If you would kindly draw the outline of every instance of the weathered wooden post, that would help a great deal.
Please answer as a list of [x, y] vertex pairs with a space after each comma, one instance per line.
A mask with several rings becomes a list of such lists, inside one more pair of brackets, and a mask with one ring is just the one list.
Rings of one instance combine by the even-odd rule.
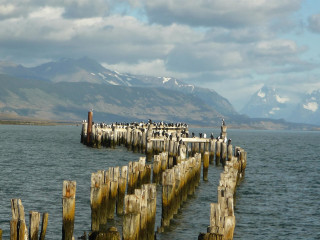
[[93, 112], [91, 111], [89, 111], [88, 114], [88, 118], [87, 133], [87, 145], [90, 145], [91, 141], [92, 125]]
[[110, 227], [109, 229], [108, 227], [106, 234], [106, 238], [104, 239], [109, 240], [119, 240], [121, 239], [120, 234], [117, 229], [116, 227]]
[[39, 212], [31, 211], [29, 213], [29, 240], [38, 240], [39, 227], [40, 221], [40, 214]]
[[213, 164], [215, 154], [216, 144], [216, 139], [212, 138], [214, 139], [210, 139], [209, 145], [210, 145], [209, 160], [210, 165], [212, 162]]
[[102, 188], [101, 188], [104, 177], [104, 173], [103, 171], [99, 171], [96, 173], [92, 173], [91, 176], [91, 192], [90, 196], [91, 214], [91, 231], [93, 232], [97, 231], [97, 233], [100, 229], [100, 217], [102, 198]]
[[87, 131], [88, 125], [85, 119], [84, 121], [83, 119], [82, 124], [81, 139], [80, 143], [81, 142], [82, 143], [86, 143], [87, 137]]
[[228, 144], [227, 149], [227, 154], [228, 158], [227, 156], [228, 161], [231, 161], [233, 156], [233, 148], [231, 144]]
[[221, 155], [221, 142], [222, 141], [218, 140], [216, 142], [216, 156], [215, 163], [216, 161], [216, 166], [220, 165]]
[[127, 178], [128, 168], [127, 166], [123, 166], [121, 169], [121, 176], [119, 177], [118, 190], [118, 194], [117, 198], [116, 209], [117, 215], [122, 215], [124, 210], [124, 200], [127, 183]]
[[24, 208], [20, 199], [11, 199], [12, 219], [10, 222], [10, 240], [28, 240], [28, 230], [25, 221], [25, 217]]
[[180, 141], [179, 148], [179, 154], [181, 161], [184, 161], [187, 157], [187, 150], [186, 146], [184, 142]]
[[161, 154], [160, 152], [161, 164], [161, 172], [164, 172], [168, 167], [168, 152], [162, 152]]
[[131, 160], [128, 165], [128, 181], [127, 194], [132, 194], [134, 191], [134, 174], [133, 163]]
[[134, 194], [130, 194], [132, 195], [126, 195], [125, 198], [125, 213], [123, 223], [123, 230], [122, 232], [123, 236], [122, 240], [138, 240], [139, 238], [140, 226], [140, 208], [141, 203], [140, 198]]
[[221, 137], [223, 140], [227, 138], [227, 126], [225, 124], [224, 120], [222, 121], [221, 130]]
[[161, 160], [160, 155], [154, 155], [153, 168], [153, 178], [152, 182], [155, 183], [159, 183], [160, 181], [160, 174], [161, 164]]
[[154, 184], [146, 184], [142, 186], [142, 189], [146, 191], [147, 193], [148, 198], [147, 201], [147, 230], [146, 239], [149, 240], [153, 240], [155, 232], [154, 233], [156, 214], [156, 185]]
[[108, 210], [109, 199], [110, 189], [110, 183], [109, 172], [107, 171], [101, 171], [100, 169], [101, 176], [102, 174], [102, 179], [97, 181], [99, 182], [100, 180], [100, 198], [101, 200], [99, 210], [100, 208], [98, 216], [100, 216], [99, 220], [99, 231], [104, 230], [106, 230], [107, 226]]
[[174, 173], [173, 169], [168, 169], [163, 173], [162, 178], [162, 212], [161, 225], [162, 229], [165, 227], [169, 226], [170, 222], [171, 217], [172, 219], [173, 213], [173, 207], [172, 205], [174, 193], [174, 185], [175, 181], [174, 177]]
[[118, 193], [118, 187], [119, 171], [119, 167], [110, 167], [109, 170], [110, 184], [110, 188], [108, 210], [107, 215], [108, 219], [114, 219], [114, 215], [116, 203], [116, 201]]
[[126, 146], [128, 150], [131, 150], [132, 146], [132, 129], [130, 125], [127, 126], [126, 141]]
[[222, 163], [222, 166], [225, 166], [226, 161], [227, 157], [227, 144], [226, 142], [222, 142], [221, 145], [221, 158], [220, 162]]
[[209, 159], [209, 152], [206, 151], [204, 154], [203, 161], [203, 180], [206, 181], [208, 180], [208, 175]]
[[150, 124], [148, 124], [148, 129], [146, 135], [146, 155], [147, 161], [152, 159], [153, 151], [153, 141], [151, 141], [152, 135], [152, 125]]
[[76, 185], [76, 181], [64, 181], [63, 184], [63, 196], [62, 200], [63, 210], [62, 215], [63, 219], [62, 232], [62, 240], [72, 240], [73, 236], [74, 226], [75, 206]]
[[138, 150], [138, 131], [135, 127], [132, 132], [132, 148], [133, 152], [137, 152]]
[[145, 170], [146, 162], [146, 157], [140, 157], [138, 163], [139, 177], [137, 187], [140, 188], [140, 187], [144, 182], [145, 177], [146, 173], [146, 168]]
[[45, 240], [45, 238], [48, 222], [48, 218], [49, 214], [47, 213], [43, 213], [42, 218], [42, 222], [40, 236], [39, 240]]
[[95, 136], [95, 145], [97, 148], [101, 148], [102, 138], [102, 131], [100, 127], [96, 127], [95, 130], [96, 131]]

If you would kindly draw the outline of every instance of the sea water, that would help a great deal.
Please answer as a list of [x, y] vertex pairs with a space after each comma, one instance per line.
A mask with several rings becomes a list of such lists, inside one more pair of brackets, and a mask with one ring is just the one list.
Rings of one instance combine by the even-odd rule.
[[[234, 239], [320, 239], [320, 209], [319, 205], [320, 193], [320, 132], [279, 131], [237, 130], [228, 129], [228, 138], [232, 139], [233, 146], [240, 146], [246, 150], [248, 154], [246, 173], [245, 178], [237, 188], [235, 209], [236, 223]], [[84, 231], [89, 232], [91, 223], [90, 214], [90, 177], [92, 172], [110, 167], [129, 165], [128, 161], [137, 161], [142, 154], [134, 154], [122, 147], [115, 149], [93, 149], [80, 144], [81, 126], [34, 126], [0, 125], [0, 227], [3, 231], [3, 239], [9, 239], [11, 212], [10, 199], [15, 198], [21, 199], [25, 209], [27, 225], [29, 221], [28, 211], [49, 212], [49, 218], [46, 239], [61, 239], [62, 221], [62, 186], [63, 180], [73, 180], [77, 182], [76, 199], [75, 230], [74, 234], [76, 238], [82, 235]], [[188, 198], [164, 233], [157, 235], [157, 239], [197, 239], [199, 232], [205, 232], [209, 223], [211, 202], [217, 202], [217, 187], [222, 168], [210, 164], [207, 183], [201, 180], [194, 196]], [[156, 227], [160, 226], [161, 208], [160, 188], [158, 187]], [[189, 129], [197, 134], [201, 131], [218, 136], [219, 130], [207, 128], [205, 129]], [[115, 225], [121, 233], [121, 218], [115, 217], [114, 221], [110, 225]]]

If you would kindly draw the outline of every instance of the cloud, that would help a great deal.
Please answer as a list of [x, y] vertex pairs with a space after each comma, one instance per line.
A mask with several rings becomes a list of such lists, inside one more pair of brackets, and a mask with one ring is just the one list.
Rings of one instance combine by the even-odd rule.
[[103, 63], [103, 66], [109, 69], [113, 69], [120, 72], [125, 73], [129, 73], [139, 75], [159, 76], [164, 77], [166, 76], [180, 78], [180, 79], [187, 78], [188, 75], [186, 73], [182, 73], [178, 74], [175, 72], [171, 72], [166, 68], [164, 60], [160, 59], [154, 59], [156, 60], [146, 61], [138, 61], [140, 62], [134, 64], [122, 63], [113, 64]]
[[[264, 82], [279, 78], [279, 84], [287, 84], [294, 79], [296, 88], [304, 78], [303, 73], [314, 71], [315, 75], [318, 67], [316, 61], [310, 62], [308, 55], [311, 47], [296, 40], [305, 33], [301, 29], [301, 20], [294, 15], [304, 2], [300, 0], [202, 0], [196, 1], [174, 0], [95, 0], [57, 0], [53, 1], [33, 0], [2, 0], [0, 4], [0, 54], [5, 59], [24, 64], [38, 64], [43, 60], [53, 60], [65, 57], [79, 58], [85, 56], [95, 59], [111, 69], [116, 69], [121, 72], [159, 76], [177, 77], [189, 82], [210, 87], [229, 98], [236, 99], [238, 93], [247, 93], [242, 88], [256, 91]], [[319, 13], [308, 18], [308, 28], [314, 32], [320, 33]], [[230, 90], [230, 86], [236, 89]]]
[[308, 20], [308, 27], [310, 31], [311, 29], [311, 31], [316, 33], [320, 33], [320, 14], [317, 14], [310, 16]]
[[276, 0], [260, 0], [256, 1], [248, 0], [207, 0], [193, 1], [177, 0], [173, 1], [169, 0], [142, 0], [128, 0], [134, 6], [144, 7], [150, 22], [168, 25], [172, 24], [174, 22], [195, 26], [216, 26], [234, 28], [252, 25], [256, 25], [268, 21], [272, 18], [282, 16], [296, 10], [300, 7], [301, 0], [284, 0], [280, 1]]
[[109, 15], [110, 6], [112, 6], [112, 0], [97, 0], [93, 1], [89, 0], [57, 0], [53, 1], [33, 0], [2, 0], [2, 2], [0, 5], [0, 19], [13, 18], [27, 17], [31, 13], [35, 11], [39, 8], [63, 8], [64, 10], [63, 17], [68, 18], [80, 18], [101, 17]]

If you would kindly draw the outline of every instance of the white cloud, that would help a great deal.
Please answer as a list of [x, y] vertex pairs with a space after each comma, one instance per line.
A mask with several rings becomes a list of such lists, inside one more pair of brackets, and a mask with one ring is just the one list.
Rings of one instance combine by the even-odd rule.
[[0, 16], [5, 16], [13, 13], [15, 9], [15, 6], [12, 4], [1, 4], [0, 7]]
[[133, 6], [144, 7], [151, 22], [156, 22], [164, 24], [170, 24], [173, 22], [178, 22], [191, 25], [213, 26], [236, 27], [247, 25], [256, 25], [267, 21], [274, 17], [283, 16], [297, 10], [300, 6], [301, 0], [284, 0], [280, 1], [276, 0], [258, 0], [254, 1], [250, 0], [240, 0], [236, 1], [232, 0], [205, 0], [193, 1], [177, 0], [173, 1], [169, 0], [144, 0], [140, 1], [136, 0], [128, 0]]
[[123, 73], [128, 73], [140, 75], [159, 76], [168, 76], [180, 78], [184, 78], [187, 77], [186, 74], [178, 74], [174, 72], [171, 72], [166, 69], [165, 63], [163, 60], [159, 59], [154, 59], [156, 60], [148, 61], [141, 61], [137, 63], [133, 64], [124, 63], [112, 64], [103, 63], [103, 66], [109, 69], [113, 69]]
[[29, 18], [30, 20], [33, 19], [41, 21], [48, 21], [61, 19], [61, 17], [64, 12], [64, 8], [58, 7], [42, 7], [40, 8], [39, 8], [29, 14]]

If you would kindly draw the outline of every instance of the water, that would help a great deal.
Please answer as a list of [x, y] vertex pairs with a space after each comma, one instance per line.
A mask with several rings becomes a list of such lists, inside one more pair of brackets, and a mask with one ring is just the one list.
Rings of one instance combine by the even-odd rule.
[[[228, 130], [228, 137], [232, 138], [232, 144], [242, 146], [248, 153], [248, 161], [245, 179], [237, 189], [235, 210], [236, 220], [236, 226], [234, 239], [320, 239], [320, 209], [318, 203], [320, 195], [320, 169], [319, 148], [320, 132], [291, 132]], [[72, 126], [20, 126], [0, 125], [0, 227], [3, 231], [3, 239], [9, 239], [9, 222], [11, 218], [10, 198], [21, 198], [26, 214], [30, 211], [49, 212], [49, 220], [46, 239], [61, 239], [62, 215], [61, 203], [63, 180], [77, 180], [75, 228], [75, 237], [81, 236], [84, 231], [90, 232], [90, 174], [100, 169], [106, 169], [110, 167], [127, 165], [129, 161], [137, 161], [141, 155], [132, 153], [123, 148], [113, 149], [91, 149], [79, 143], [81, 127]], [[210, 209], [210, 202], [217, 202], [217, 188], [219, 175], [223, 168], [210, 165], [208, 182], [201, 181], [195, 195], [184, 204], [166, 232], [158, 235], [156, 239], [197, 239], [199, 232], [205, 232], [209, 223]], [[205, 129], [192, 129], [196, 132], [204, 131], [208, 134], [212, 131], [217, 135], [219, 130]], [[158, 198], [157, 207], [157, 212], [161, 212], [161, 202]], [[156, 225], [160, 225], [160, 214], [157, 214]], [[119, 224], [122, 220], [116, 217], [115, 224]]]

